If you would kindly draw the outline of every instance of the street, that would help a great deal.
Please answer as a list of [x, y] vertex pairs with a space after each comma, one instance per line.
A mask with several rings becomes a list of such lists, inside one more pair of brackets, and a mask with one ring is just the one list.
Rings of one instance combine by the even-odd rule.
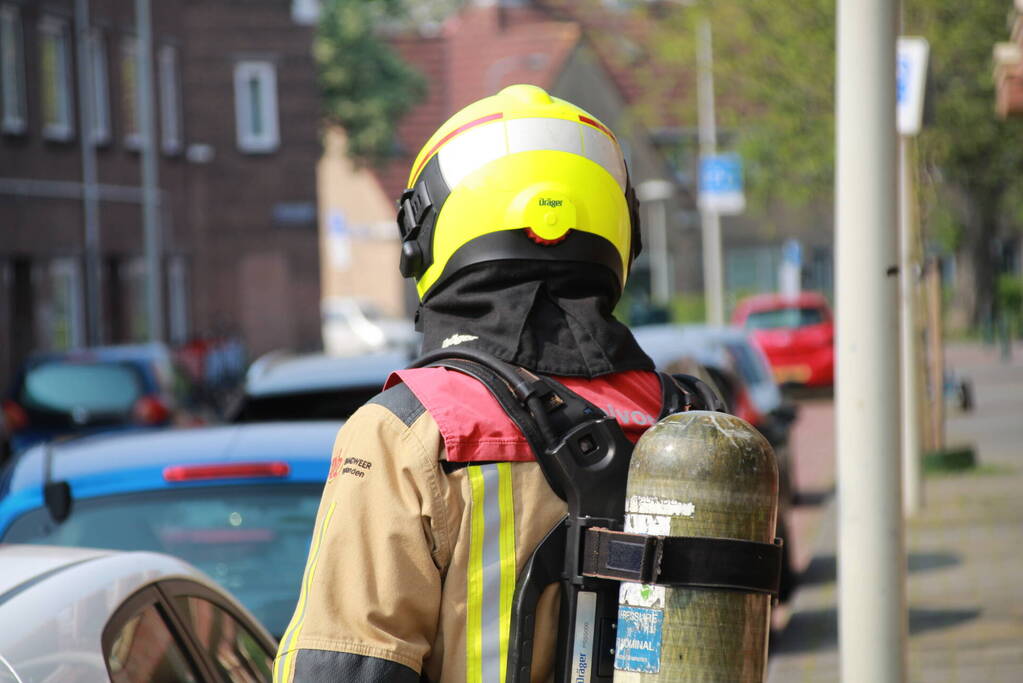
[[[1003, 362], [996, 349], [974, 345], [951, 345], [946, 352], [948, 365], [973, 380], [976, 398], [973, 412], [948, 416], [948, 444], [972, 444], [977, 451], [978, 467], [967, 472], [927, 475], [924, 484], [924, 507], [906, 526], [910, 682], [997, 683], [1019, 681], [1023, 666], [1023, 587], [1017, 579], [1023, 552], [1023, 500], [1019, 494], [1023, 481], [1019, 446], [1023, 439], [1023, 349], [1017, 347], [1011, 361]], [[772, 646], [769, 682], [838, 681], [835, 502], [833, 496], [833, 411], [830, 399], [803, 400], [795, 437], [795, 478], [804, 503], [793, 510], [794, 548], [798, 567], [804, 569], [803, 580], [791, 604], [774, 617], [777, 631]]]

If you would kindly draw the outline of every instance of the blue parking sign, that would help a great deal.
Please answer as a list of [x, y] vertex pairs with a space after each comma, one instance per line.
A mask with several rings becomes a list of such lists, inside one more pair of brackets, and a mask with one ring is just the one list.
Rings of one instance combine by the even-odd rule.
[[740, 213], [746, 208], [743, 190], [742, 167], [741, 158], [736, 154], [722, 154], [703, 157], [700, 161], [699, 202], [701, 209], [722, 214], [733, 214]]

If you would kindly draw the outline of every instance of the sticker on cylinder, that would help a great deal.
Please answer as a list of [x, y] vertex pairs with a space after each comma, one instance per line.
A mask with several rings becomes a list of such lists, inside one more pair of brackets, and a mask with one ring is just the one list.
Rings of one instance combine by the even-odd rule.
[[662, 638], [662, 630], [664, 614], [663, 610], [622, 606], [618, 607], [617, 636], [614, 668], [621, 671], [648, 673], [659, 673], [660, 661]]
[[651, 608], [665, 608], [665, 586], [625, 582], [621, 583], [619, 597], [619, 604], [624, 605]]

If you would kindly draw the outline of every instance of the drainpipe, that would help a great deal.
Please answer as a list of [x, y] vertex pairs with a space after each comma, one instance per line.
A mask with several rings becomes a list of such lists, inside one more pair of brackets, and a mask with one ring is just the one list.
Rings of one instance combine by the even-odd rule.
[[87, 343], [93, 346], [103, 344], [101, 284], [100, 280], [101, 258], [98, 179], [94, 136], [95, 122], [94, 99], [95, 85], [90, 56], [90, 16], [88, 0], [76, 0], [74, 21], [77, 40], [77, 70], [79, 111], [81, 124], [80, 143], [82, 166], [82, 194], [84, 226], [85, 280]]
[[144, 247], [147, 277], [146, 290], [150, 341], [162, 341], [164, 337], [164, 324], [161, 269], [162, 253], [158, 183], [157, 153], [155, 131], [151, 18], [149, 0], [135, 0], [136, 28], [138, 39], [138, 53], [139, 117], [141, 140], [141, 169], [143, 196]]

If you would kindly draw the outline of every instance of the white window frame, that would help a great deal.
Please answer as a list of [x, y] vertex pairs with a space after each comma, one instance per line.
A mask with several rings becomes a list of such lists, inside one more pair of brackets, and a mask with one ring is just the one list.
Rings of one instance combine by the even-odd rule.
[[106, 44], [106, 37], [100, 29], [91, 29], [88, 34], [86, 51], [91, 79], [90, 86], [92, 101], [92, 122], [91, 139], [94, 145], [103, 145], [111, 142], [111, 113], [109, 92], [109, 76]]
[[[276, 79], [276, 65], [270, 60], [244, 60], [235, 63], [234, 78], [237, 142], [239, 150], [248, 153], [267, 153], [275, 151], [279, 145], [279, 134]], [[259, 83], [258, 115], [263, 123], [263, 131], [253, 131], [252, 121], [256, 113], [252, 107], [250, 85], [255, 78]]]
[[[139, 63], [139, 43], [137, 37], [133, 35], [126, 35], [121, 39], [120, 48], [120, 56], [118, 72], [120, 83], [120, 96], [119, 101], [124, 129], [123, 140], [125, 147], [134, 150], [141, 150], [142, 140], [140, 114]], [[129, 96], [125, 74], [125, 63], [130, 64], [134, 74], [133, 93], [133, 100], [131, 114], [126, 110], [125, 105]]]
[[[50, 306], [51, 314], [49, 322], [48, 341], [50, 348], [74, 348], [82, 346], [84, 342], [83, 287], [81, 277], [81, 266], [75, 258], [61, 258], [50, 261]], [[68, 309], [67, 313], [68, 337], [66, 347], [60, 347], [55, 344], [56, 323], [55, 316], [53, 312], [55, 300], [61, 287], [66, 287], [66, 292]]]
[[[24, 37], [19, 7], [3, 3], [0, 7], [0, 132], [11, 134], [21, 134], [27, 130], [27, 106], [25, 86], [25, 70]], [[13, 46], [7, 44], [8, 39], [12, 40]]]
[[57, 81], [54, 93], [57, 98], [56, 113], [60, 120], [50, 122], [46, 122], [46, 104], [42, 103], [40, 109], [43, 122], [42, 135], [51, 140], [68, 141], [74, 136], [74, 120], [71, 69], [71, 41], [68, 21], [52, 16], [45, 16], [39, 21], [40, 87], [40, 101], [44, 99], [47, 87], [43, 80], [46, 76], [42, 71], [43, 53], [47, 39], [57, 39]]
[[181, 129], [181, 107], [178, 52], [176, 46], [164, 44], [159, 48], [157, 57], [158, 61], [160, 97], [161, 133], [161, 150], [168, 155], [174, 155], [180, 153], [183, 147]]

